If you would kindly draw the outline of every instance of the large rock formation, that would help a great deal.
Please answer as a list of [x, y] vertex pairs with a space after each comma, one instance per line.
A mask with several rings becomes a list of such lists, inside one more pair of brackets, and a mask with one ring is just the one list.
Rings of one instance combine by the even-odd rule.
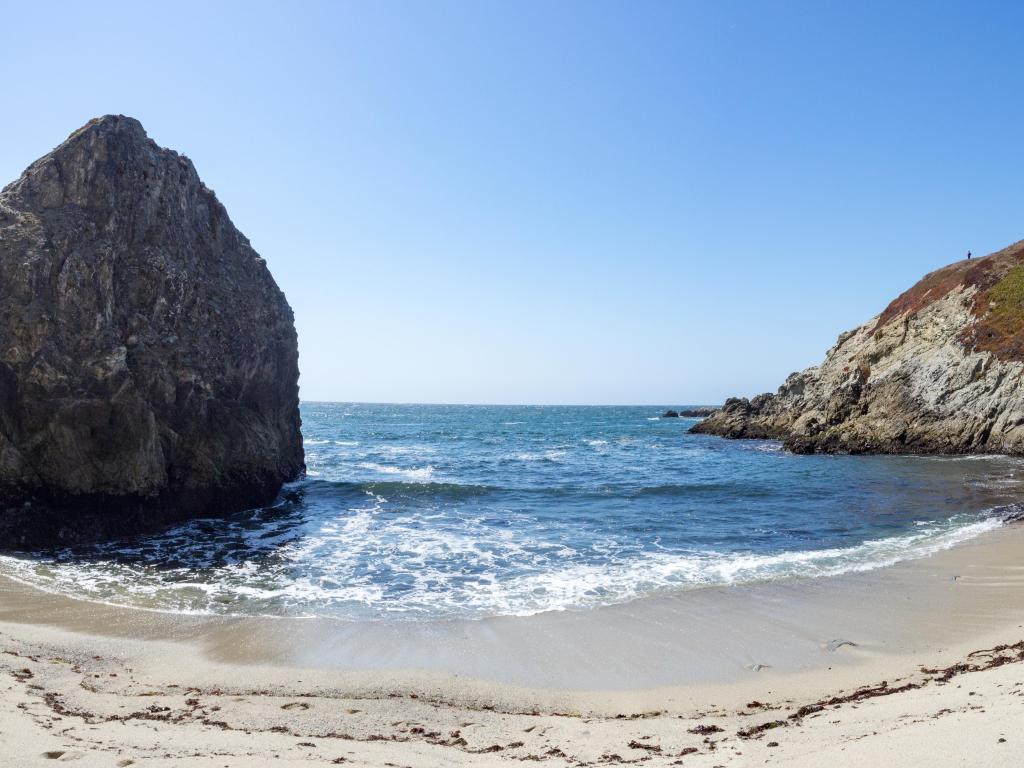
[[794, 452], [971, 453], [1024, 454], [1024, 241], [984, 258], [958, 262], [931, 273], [861, 327], [842, 334], [821, 365], [791, 375], [775, 394], [763, 394], [751, 400], [731, 398], [721, 409], [691, 431], [737, 438], [779, 438]]
[[109, 116], [89, 122], [0, 193], [0, 547], [30, 546], [126, 533], [193, 516], [222, 513], [271, 502], [283, 484], [304, 469], [298, 406], [297, 340], [290, 308], [265, 265], [184, 156], [157, 146], [134, 118]]

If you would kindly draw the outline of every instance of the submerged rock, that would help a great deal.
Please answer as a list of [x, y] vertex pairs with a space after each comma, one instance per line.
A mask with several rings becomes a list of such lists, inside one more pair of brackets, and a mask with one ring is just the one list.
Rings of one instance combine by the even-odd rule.
[[1024, 240], [986, 258], [960, 261], [930, 274], [892, 302], [881, 314], [854, 330], [841, 334], [822, 364], [791, 375], [775, 394], [763, 394], [750, 400], [734, 398], [690, 431], [734, 438], [778, 438], [794, 453], [1024, 453]]
[[298, 353], [292, 311], [266, 266], [185, 157], [157, 146], [135, 119], [109, 115], [90, 122], [0, 192], [0, 547], [34, 546], [128, 533], [190, 517], [234, 511], [271, 502], [284, 484], [304, 470], [298, 401]]

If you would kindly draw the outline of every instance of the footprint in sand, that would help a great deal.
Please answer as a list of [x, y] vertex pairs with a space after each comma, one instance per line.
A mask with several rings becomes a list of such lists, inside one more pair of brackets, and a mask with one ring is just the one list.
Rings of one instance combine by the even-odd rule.
[[288, 710], [306, 710], [310, 709], [310, 705], [308, 703], [300, 702], [290, 702], [292, 703], [285, 704], [281, 706], [281, 709]]
[[849, 640], [841, 639], [834, 639], [827, 643], [826, 647], [829, 652], [835, 652], [839, 649], [845, 646], [857, 647], [858, 643]]

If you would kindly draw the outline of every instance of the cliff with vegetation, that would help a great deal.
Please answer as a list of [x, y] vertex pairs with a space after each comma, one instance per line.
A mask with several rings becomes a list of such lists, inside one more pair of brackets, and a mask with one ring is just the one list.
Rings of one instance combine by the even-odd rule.
[[801, 453], [1024, 453], [1024, 241], [983, 258], [957, 262], [931, 273], [893, 301], [881, 314], [854, 330], [841, 334], [820, 365], [792, 374], [775, 394], [729, 399], [722, 409], [691, 429], [695, 432], [734, 438], [767, 438], [783, 440], [788, 449]]
[[298, 407], [298, 351], [292, 311], [265, 265], [186, 157], [157, 146], [134, 118], [109, 116], [89, 122], [0, 192], [0, 548], [33, 546], [124, 534], [199, 515], [221, 514], [273, 501], [283, 483], [303, 472], [303, 454]]

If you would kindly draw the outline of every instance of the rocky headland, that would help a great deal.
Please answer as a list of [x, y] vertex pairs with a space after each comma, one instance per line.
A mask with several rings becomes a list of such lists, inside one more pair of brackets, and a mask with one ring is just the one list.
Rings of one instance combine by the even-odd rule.
[[733, 438], [782, 439], [786, 448], [799, 453], [1024, 453], [1024, 240], [984, 258], [957, 262], [931, 273], [890, 303], [883, 312], [858, 328], [841, 334], [820, 365], [790, 375], [776, 393], [728, 400], [722, 409], [690, 429], [694, 432]]
[[19, 548], [125, 534], [200, 515], [220, 514], [271, 502], [284, 484], [305, 469], [298, 405], [298, 351], [292, 311], [262, 259], [233, 225], [214, 193], [203, 184], [189, 159], [152, 142], [138, 121], [121, 115], [91, 120], [0, 192], [0, 548]]

